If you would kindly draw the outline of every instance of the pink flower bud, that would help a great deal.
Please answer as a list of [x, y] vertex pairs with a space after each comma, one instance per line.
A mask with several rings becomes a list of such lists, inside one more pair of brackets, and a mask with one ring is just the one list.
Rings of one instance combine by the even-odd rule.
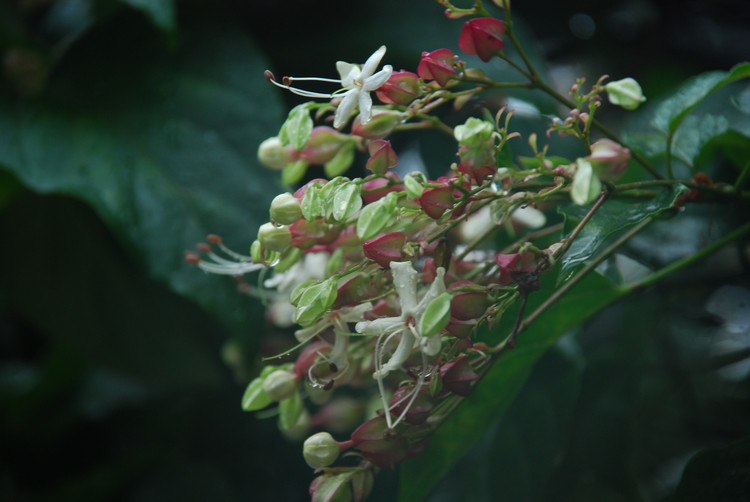
[[374, 173], [382, 176], [391, 168], [398, 164], [398, 158], [395, 152], [391, 146], [390, 141], [380, 139], [372, 141], [368, 146], [368, 150], [370, 155], [365, 167]]
[[297, 189], [293, 195], [297, 200], [301, 201], [309, 186], [316, 184], [321, 186], [326, 184], [327, 180], [320, 178], [315, 179], [311, 180], [301, 187]]
[[439, 187], [426, 189], [417, 201], [428, 216], [434, 219], [438, 219], [443, 215], [445, 211], [453, 208], [454, 201], [453, 196], [454, 188], [448, 185]]
[[436, 50], [432, 52], [423, 52], [417, 71], [419, 76], [426, 80], [435, 80], [442, 88], [452, 78], [458, 74], [454, 68], [455, 60], [455, 54], [450, 50], [445, 48]]
[[604, 181], [615, 181], [623, 175], [630, 159], [630, 150], [611, 140], [607, 139], [600, 139], [591, 145], [591, 154], [586, 158], [591, 164], [597, 176]]
[[473, 370], [469, 362], [469, 357], [465, 355], [454, 360], [444, 364], [440, 368], [443, 389], [460, 396], [468, 396], [471, 392], [473, 382], [478, 379], [478, 376]]
[[403, 251], [403, 247], [406, 242], [406, 237], [403, 233], [397, 232], [383, 234], [373, 239], [364, 242], [363, 247], [364, 255], [369, 258], [375, 261], [381, 266], [385, 268], [390, 268], [390, 261], [403, 261], [405, 257]]
[[505, 24], [501, 21], [495, 18], [476, 18], [465, 22], [459, 40], [459, 45], [462, 50], [468, 54], [473, 55], [478, 55], [482, 61], [487, 62], [505, 48], [502, 38], [505, 32]]
[[497, 170], [494, 152], [494, 143], [490, 141], [479, 147], [470, 147], [466, 145], [461, 145], [458, 152], [460, 160], [458, 171], [466, 174], [472, 177], [477, 184], [481, 184], [487, 176], [494, 175]]
[[401, 180], [392, 170], [385, 173], [385, 177], [380, 178], [376, 178], [367, 182], [362, 185], [362, 191], [361, 195], [365, 203], [369, 204], [378, 200], [393, 191], [404, 191], [404, 184], [389, 185], [390, 180]]
[[389, 104], [407, 105], [413, 101], [413, 99], [419, 96], [421, 92], [419, 80], [418, 76], [411, 72], [402, 71], [398, 72], [393, 72], [388, 80], [383, 86], [376, 90], [377, 97], [383, 102]]
[[308, 142], [304, 148], [299, 152], [299, 158], [311, 164], [322, 165], [333, 159], [339, 151], [341, 147], [351, 141], [349, 136], [341, 133], [331, 127], [323, 126], [313, 128]]
[[525, 253], [503, 254], [497, 254], [496, 261], [500, 269], [500, 273], [499, 284], [509, 284], [515, 281], [514, 273], [523, 272], [530, 273], [535, 271], [536, 265], [536, 257], [534, 253], [530, 252]]
[[328, 244], [334, 241], [339, 235], [341, 228], [337, 225], [330, 225], [326, 223], [321, 219], [317, 219], [309, 222], [303, 218], [288, 226], [291, 236], [291, 245], [304, 250], [309, 249], [316, 245], [323, 244]]
[[385, 110], [374, 112], [370, 121], [363, 125], [358, 114], [353, 122], [351, 130], [353, 134], [368, 139], [381, 139], [386, 137], [392, 132], [395, 127], [401, 123], [402, 117], [400, 112]]

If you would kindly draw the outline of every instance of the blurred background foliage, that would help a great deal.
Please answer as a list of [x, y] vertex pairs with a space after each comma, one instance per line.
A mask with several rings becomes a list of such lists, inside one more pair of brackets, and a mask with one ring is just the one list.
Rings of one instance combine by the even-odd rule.
[[[305, 500], [312, 474], [301, 458], [299, 445], [280, 437], [274, 420], [241, 413], [239, 403], [245, 383], [258, 371], [261, 355], [277, 352], [290, 338], [272, 338], [259, 302], [238, 294], [231, 280], [207, 276], [183, 262], [182, 254], [208, 233], [220, 233], [234, 249], [245, 249], [266, 217], [269, 200], [282, 189], [278, 175], [262, 169], [254, 158], [257, 145], [277, 130], [294, 97], [278, 93], [261, 78], [264, 68], [291, 75], [331, 75], [336, 60], [363, 61], [380, 43], [388, 45], [387, 63], [414, 71], [422, 51], [455, 46], [461, 23], [447, 20], [432, 1], [334, 1], [2, 0], [0, 7], [0, 236], [0, 499], [12, 501], [81, 500]], [[707, 306], [720, 300], [736, 316], [748, 294], [747, 255], [732, 246], [724, 254], [612, 307], [569, 334], [541, 359], [510, 409], [443, 481], [429, 500], [745, 500], [750, 490], [750, 379], [744, 363], [750, 343], [734, 336], [747, 320]], [[750, 13], [741, 0], [674, 2], [646, 1], [551, 3], [534, 0], [513, 4], [521, 31], [534, 58], [564, 91], [576, 76], [636, 77], [654, 102], [688, 76], [750, 59]], [[645, 265], [660, 265], [713, 239], [724, 221], [745, 221], [747, 207], [689, 207], [686, 217], [654, 227], [628, 247], [629, 255]], [[399, 148], [416, 152], [430, 168], [441, 169], [455, 152], [406, 135]], [[732, 181], [737, 173], [730, 159], [711, 154], [700, 162], [714, 179]], [[397, 481], [393, 472], [380, 474], [373, 498], [391, 501]], [[630, 118], [607, 108], [605, 122], [636, 124], [645, 113]], [[545, 129], [540, 119], [518, 119], [521, 132]], [[552, 103], [520, 94], [547, 114], [557, 113]], [[577, 156], [570, 144], [559, 142], [559, 155]], [[507, 69], [497, 66], [486, 71], [500, 77]]]

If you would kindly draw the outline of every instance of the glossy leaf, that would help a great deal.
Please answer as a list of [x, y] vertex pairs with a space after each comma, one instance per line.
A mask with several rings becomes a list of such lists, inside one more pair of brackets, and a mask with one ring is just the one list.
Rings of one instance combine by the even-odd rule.
[[[407, 461], [402, 466], [398, 501], [403, 502], [423, 501], [435, 485], [481, 436], [489, 425], [504, 413], [524, 384], [536, 361], [560, 336], [618, 298], [622, 293], [615, 289], [612, 283], [597, 274], [591, 274], [583, 280], [558, 302], [554, 304], [525, 331], [520, 334], [515, 348], [504, 353], [485, 375], [471, 394], [442, 425], [417, 459]], [[530, 296], [527, 312], [531, 311], [554, 291], [554, 282], [550, 276], [543, 283], [543, 289]], [[513, 322], [513, 313], [507, 312], [497, 335], [507, 336]]]
[[310, 115], [308, 103], [295, 107], [291, 110], [279, 133], [279, 137], [284, 145], [291, 144], [295, 150], [301, 150], [308, 144], [313, 127], [313, 121]]
[[[281, 106], [261, 76], [266, 65], [246, 36], [226, 22], [218, 29], [207, 25], [199, 30], [186, 29], [181, 46], [171, 51], [159, 37], [142, 35], [138, 44], [132, 43], [132, 33], [114, 28], [65, 55], [68, 70], [49, 82], [48, 93], [33, 100], [21, 100], [0, 92], [0, 135], [7, 140], [0, 143], [0, 165], [15, 173], [23, 184], [38, 192], [70, 194], [87, 202], [148, 269], [153, 276], [168, 283], [173, 290], [189, 296], [229, 324], [236, 334], [245, 336], [254, 309], [230, 288], [221, 288], [222, 279], [206, 275], [183, 261], [183, 253], [210, 232], [224, 235], [226, 244], [245, 251], [276, 192], [274, 175], [255, 162], [256, 146], [278, 125]], [[102, 60], [98, 53], [84, 48], [105, 43], [112, 51]]]
[[661, 103], [657, 109], [651, 123], [658, 130], [669, 135], [674, 133], [688, 114], [704, 99], [712, 93], [724, 86], [741, 79], [750, 77], [750, 63], [742, 63], [735, 66], [728, 72], [717, 71], [702, 74], [690, 80], [684, 84], [669, 98]]
[[360, 183], [348, 182], [337, 189], [333, 197], [332, 218], [337, 221], [344, 221], [351, 217], [361, 209], [362, 205], [362, 199], [360, 195], [361, 191], [361, 187]]
[[[595, 214], [574, 241], [561, 260], [561, 266], [559, 282], [567, 280], [572, 274], [575, 268], [589, 260], [605, 247], [610, 237], [642, 221], [648, 217], [658, 215], [672, 208], [678, 196], [688, 189], [682, 185], [676, 185], [671, 188], [663, 191], [654, 199], [628, 200], [615, 199], [607, 201]], [[589, 206], [569, 205], [559, 210], [565, 217], [564, 233], [568, 234], [585, 215], [588, 211]]]

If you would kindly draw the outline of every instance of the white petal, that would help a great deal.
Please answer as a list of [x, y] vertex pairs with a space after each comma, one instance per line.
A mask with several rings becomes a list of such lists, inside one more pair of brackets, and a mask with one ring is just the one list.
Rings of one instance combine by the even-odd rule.
[[401, 317], [389, 317], [385, 318], [380, 318], [370, 321], [360, 321], [355, 326], [355, 332], [368, 335], [380, 335], [384, 333], [395, 331], [395, 327], [399, 329], [403, 328], [403, 322]]
[[365, 302], [365, 303], [358, 305], [341, 309], [339, 316], [339, 318], [345, 322], [354, 322], [361, 321], [364, 316], [364, 314], [372, 310], [373, 306], [371, 302]]
[[387, 362], [379, 370], [372, 375], [376, 378], [383, 378], [393, 371], [400, 369], [403, 363], [407, 361], [414, 347], [414, 344], [416, 340], [410, 330], [407, 329], [402, 332], [402, 337], [396, 349]]
[[360, 120], [362, 125], [366, 125], [370, 121], [372, 117], [372, 100], [368, 92], [361, 91], [359, 94], [359, 102]]
[[360, 76], [360, 71], [357, 65], [356, 65], [342, 61], [339, 61], [335, 64], [340, 77], [343, 88], [349, 89], [354, 87], [354, 80]]
[[358, 99], [360, 92], [359, 88], [355, 87], [344, 93], [340, 103], [338, 105], [335, 113], [333, 126], [336, 128], [342, 127], [353, 113], [357, 106]]
[[390, 77], [392, 73], [393, 69], [391, 65], [385, 65], [382, 70], [371, 76], [366, 79], [363, 84], [362, 88], [366, 91], [373, 91], [381, 87]]
[[405, 319], [409, 316], [414, 314], [417, 304], [416, 290], [418, 279], [418, 274], [412, 266], [411, 262], [407, 261], [405, 262], [391, 262], [390, 266], [392, 273], [394, 286], [399, 297], [402, 313], [402, 318]]
[[365, 63], [362, 69], [362, 71], [359, 77], [362, 80], [368, 79], [373, 73], [379, 64], [386, 51], [386, 46], [382, 46], [372, 54]]
[[423, 353], [428, 357], [432, 357], [439, 354], [442, 348], [442, 341], [440, 336], [432, 336], [430, 337], [422, 337], [419, 342], [420, 347]]
[[329, 327], [330, 323], [325, 320], [321, 320], [315, 324], [298, 330], [294, 332], [295, 337], [299, 342], [303, 343], [308, 341]]

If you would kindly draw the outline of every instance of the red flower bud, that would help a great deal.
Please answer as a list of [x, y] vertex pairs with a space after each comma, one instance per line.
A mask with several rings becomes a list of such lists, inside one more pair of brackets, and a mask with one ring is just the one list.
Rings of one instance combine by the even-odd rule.
[[384, 468], [390, 467], [402, 461], [407, 457], [408, 451], [408, 441], [402, 436], [392, 436], [387, 433], [388, 429], [386, 420], [382, 417], [376, 417], [364, 423], [353, 432], [351, 438], [352, 446], [360, 451], [364, 457], [377, 466]]
[[[471, 291], [459, 292], [454, 294], [451, 302], [451, 313], [452, 317], [458, 320], [464, 321], [476, 319], [482, 316], [485, 312], [488, 306], [488, 296], [486, 292], [477, 290], [478, 291]], [[454, 283], [448, 288], [449, 291], [458, 288], [473, 285], [473, 282], [466, 280], [462, 280]]]
[[364, 255], [369, 258], [375, 261], [384, 268], [390, 268], [390, 261], [403, 261], [405, 257], [402, 249], [406, 242], [406, 237], [403, 233], [397, 232], [383, 234], [373, 239], [364, 242], [363, 247]]
[[471, 391], [473, 382], [478, 379], [478, 376], [473, 370], [469, 362], [468, 356], [464, 355], [454, 360], [440, 366], [440, 372], [442, 381], [443, 389], [460, 396], [468, 396]]
[[471, 148], [465, 145], [460, 145], [458, 153], [460, 160], [458, 171], [466, 174], [472, 177], [477, 184], [481, 184], [486, 177], [490, 175], [494, 175], [497, 171], [494, 150], [494, 143], [490, 141], [480, 147], [476, 148]]
[[453, 194], [454, 188], [448, 185], [435, 188], [431, 188], [424, 190], [421, 196], [416, 200], [420, 205], [427, 215], [434, 219], [438, 219], [443, 215], [446, 210], [453, 208]]
[[459, 40], [459, 45], [462, 50], [468, 54], [473, 55], [478, 55], [482, 61], [487, 62], [499, 52], [505, 48], [505, 45], [501, 39], [505, 32], [505, 24], [501, 21], [495, 18], [476, 18], [465, 22]]
[[536, 265], [536, 257], [534, 253], [528, 252], [523, 253], [505, 254], [497, 254], [496, 261], [500, 269], [500, 273], [499, 284], [509, 284], [515, 281], [514, 273], [519, 272], [525, 272], [530, 273], [535, 271]]
[[391, 146], [390, 141], [379, 139], [371, 142], [368, 146], [370, 157], [366, 164], [366, 168], [379, 175], [383, 175], [391, 168], [398, 164], [398, 158], [395, 152]]
[[[427, 419], [434, 406], [433, 399], [428, 388], [423, 386], [419, 391], [404, 417], [404, 422], [414, 425], [422, 425]], [[413, 396], [406, 397], [412, 389], [406, 386], [400, 386], [394, 393], [389, 404], [392, 406], [392, 413], [399, 417]], [[394, 406], [398, 401], [402, 401], [398, 405]]]
[[319, 126], [312, 129], [309, 141], [306, 145], [299, 153], [299, 158], [311, 164], [322, 165], [333, 159], [339, 151], [341, 147], [348, 143], [351, 139], [347, 136], [328, 126]]
[[386, 137], [392, 132], [395, 127], [401, 123], [402, 116], [400, 112], [395, 111], [381, 110], [383, 111], [374, 112], [371, 120], [364, 125], [361, 122], [359, 114], [353, 121], [351, 130], [352, 134], [368, 139], [381, 139]]
[[403, 184], [399, 184], [388, 186], [390, 180], [401, 180], [396, 173], [389, 171], [385, 173], [384, 178], [378, 178], [365, 182], [362, 186], [362, 191], [361, 195], [365, 203], [369, 204], [378, 200], [393, 191], [403, 191], [404, 187]]
[[334, 241], [338, 236], [341, 230], [340, 226], [327, 224], [321, 219], [317, 219], [311, 222], [304, 219], [300, 219], [288, 227], [292, 237], [291, 241], [291, 245], [304, 250], [309, 249], [316, 245], [323, 244], [328, 244]]
[[419, 76], [426, 80], [435, 80], [442, 88], [453, 77], [458, 74], [454, 68], [455, 58], [454, 53], [448, 49], [439, 49], [432, 52], [423, 52], [422, 57], [417, 70]]
[[408, 105], [415, 98], [420, 95], [421, 90], [418, 76], [411, 72], [402, 71], [398, 72], [393, 72], [388, 80], [383, 86], [376, 90], [377, 97], [383, 102], [389, 104]]

